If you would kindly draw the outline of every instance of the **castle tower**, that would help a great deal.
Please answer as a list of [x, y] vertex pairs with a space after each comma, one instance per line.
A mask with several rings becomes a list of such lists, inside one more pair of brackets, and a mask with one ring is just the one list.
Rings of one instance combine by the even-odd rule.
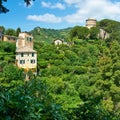
[[90, 18], [86, 20], [86, 27], [90, 29], [91, 27], [95, 27], [96, 25], [96, 21], [97, 23], [96, 19], [92, 18]]

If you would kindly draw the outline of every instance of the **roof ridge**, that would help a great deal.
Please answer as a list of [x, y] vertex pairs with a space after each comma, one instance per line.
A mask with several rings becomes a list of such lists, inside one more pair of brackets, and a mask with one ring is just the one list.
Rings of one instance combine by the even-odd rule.
[[17, 52], [36, 52], [34, 49], [28, 46], [22, 46], [24, 47], [17, 48], [16, 51]]

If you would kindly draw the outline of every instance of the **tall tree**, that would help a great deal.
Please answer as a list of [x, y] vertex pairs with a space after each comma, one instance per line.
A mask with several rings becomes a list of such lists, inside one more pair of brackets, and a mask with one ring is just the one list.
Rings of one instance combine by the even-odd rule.
[[73, 38], [78, 36], [78, 34], [79, 26], [75, 26], [70, 32], [70, 38], [73, 39]]
[[21, 32], [21, 28], [18, 27], [16, 31], [16, 35], [18, 38], [19, 33]]
[[74, 37], [81, 39], [86, 39], [88, 37], [89, 33], [89, 29], [85, 27], [77, 26], [75, 26], [70, 32], [70, 36], [72, 40]]
[[5, 27], [4, 26], [0, 26], [0, 30], [3, 34], [5, 31]]
[[98, 27], [92, 27], [90, 30], [90, 37], [89, 35], [90, 39], [98, 39], [98, 35], [100, 30], [99, 29]]
[[88, 37], [89, 33], [89, 29], [86, 27], [79, 27], [78, 34], [78, 38], [81, 39], [86, 39]]

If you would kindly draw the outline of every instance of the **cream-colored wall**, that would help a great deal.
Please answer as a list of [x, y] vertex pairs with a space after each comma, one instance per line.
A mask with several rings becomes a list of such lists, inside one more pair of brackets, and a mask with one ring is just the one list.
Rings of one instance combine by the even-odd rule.
[[28, 37], [32, 38], [33, 40], [33, 36], [26, 33], [19, 33], [19, 37], [21, 38], [25, 38], [24, 39]]
[[54, 43], [56, 45], [61, 45], [63, 42], [60, 40], [55, 40]]
[[25, 40], [22, 38], [18, 38], [16, 43], [16, 47], [17, 49], [25, 46]]
[[6, 36], [4, 35], [3, 37], [3, 41], [12, 42], [16, 42], [16, 37], [12, 36]]
[[8, 41], [8, 39], [5, 35], [3, 38], [3, 41]]
[[25, 33], [19, 33], [19, 38], [25, 38]]
[[[29, 33], [19, 33], [19, 35], [16, 45], [17, 48], [22, 48], [20, 47], [29, 46], [27, 47], [33, 48], [33, 36], [28, 34]], [[31, 39], [31, 41], [29, 40], [26, 39]]]
[[[32, 57], [32, 53], [23, 53], [24, 55], [25, 56], [21, 57], [21, 53], [17, 53], [16, 56], [17, 65], [18, 67], [26, 69], [35, 68], [37, 67], [37, 55], [38, 54], [34, 53], [34, 57]], [[20, 60], [25, 60], [25, 64], [20, 64]], [[35, 63], [31, 63], [31, 60], [35, 60]], [[28, 54], [29, 54], [29, 55], [28, 56]]]

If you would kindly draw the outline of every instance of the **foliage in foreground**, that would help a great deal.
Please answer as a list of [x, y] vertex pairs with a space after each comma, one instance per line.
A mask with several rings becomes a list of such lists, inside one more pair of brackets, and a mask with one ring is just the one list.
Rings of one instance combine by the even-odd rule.
[[[9, 58], [9, 60], [2, 56], [0, 58], [1, 62], [0, 67], [0, 77], [0, 119], [5, 120], [9, 119], [14, 120], [18, 119], [19, 120], [37, 120], [41, 119], [46, 120], [83, 120], [118, 120], [120, 117], [120, 69], [120, 43], [117, 41], [107, 42], [100, 40], [83, 40], [77, 39], [74, 45], [59, 45], [61, 46], [48, 45], [38, 42], [35, 43], [35, 48], [38, 53], [38, 76], [36, 77], [32, 76], [30, 81], [26, 82], [24, 80], [24, 75], [23, 70], [16, 68], [12, 62], [14, 60], [12, 46]], [[4, 50], [5, 47], [0, 48], [3, 54], [9, 48], [9, 44]], [[6, 46], [5, 42], [3, 46]]]
[[44, 120], [63, 119], [64, 115], [60, 105], [56, 104], [53, 100], [48, 93], [46, 89], [47, 89], [44, 83], [38, 78], [35, 79], [28, 82], [25, 82], [20, 80], [14, 81], [16, 80], [11, 80], [11, 81], [8, 85], [8, 83], [1, 84], [0, 89], [0, 119], [3, 120], [24, 120], [40, 120], [38, 119]]

